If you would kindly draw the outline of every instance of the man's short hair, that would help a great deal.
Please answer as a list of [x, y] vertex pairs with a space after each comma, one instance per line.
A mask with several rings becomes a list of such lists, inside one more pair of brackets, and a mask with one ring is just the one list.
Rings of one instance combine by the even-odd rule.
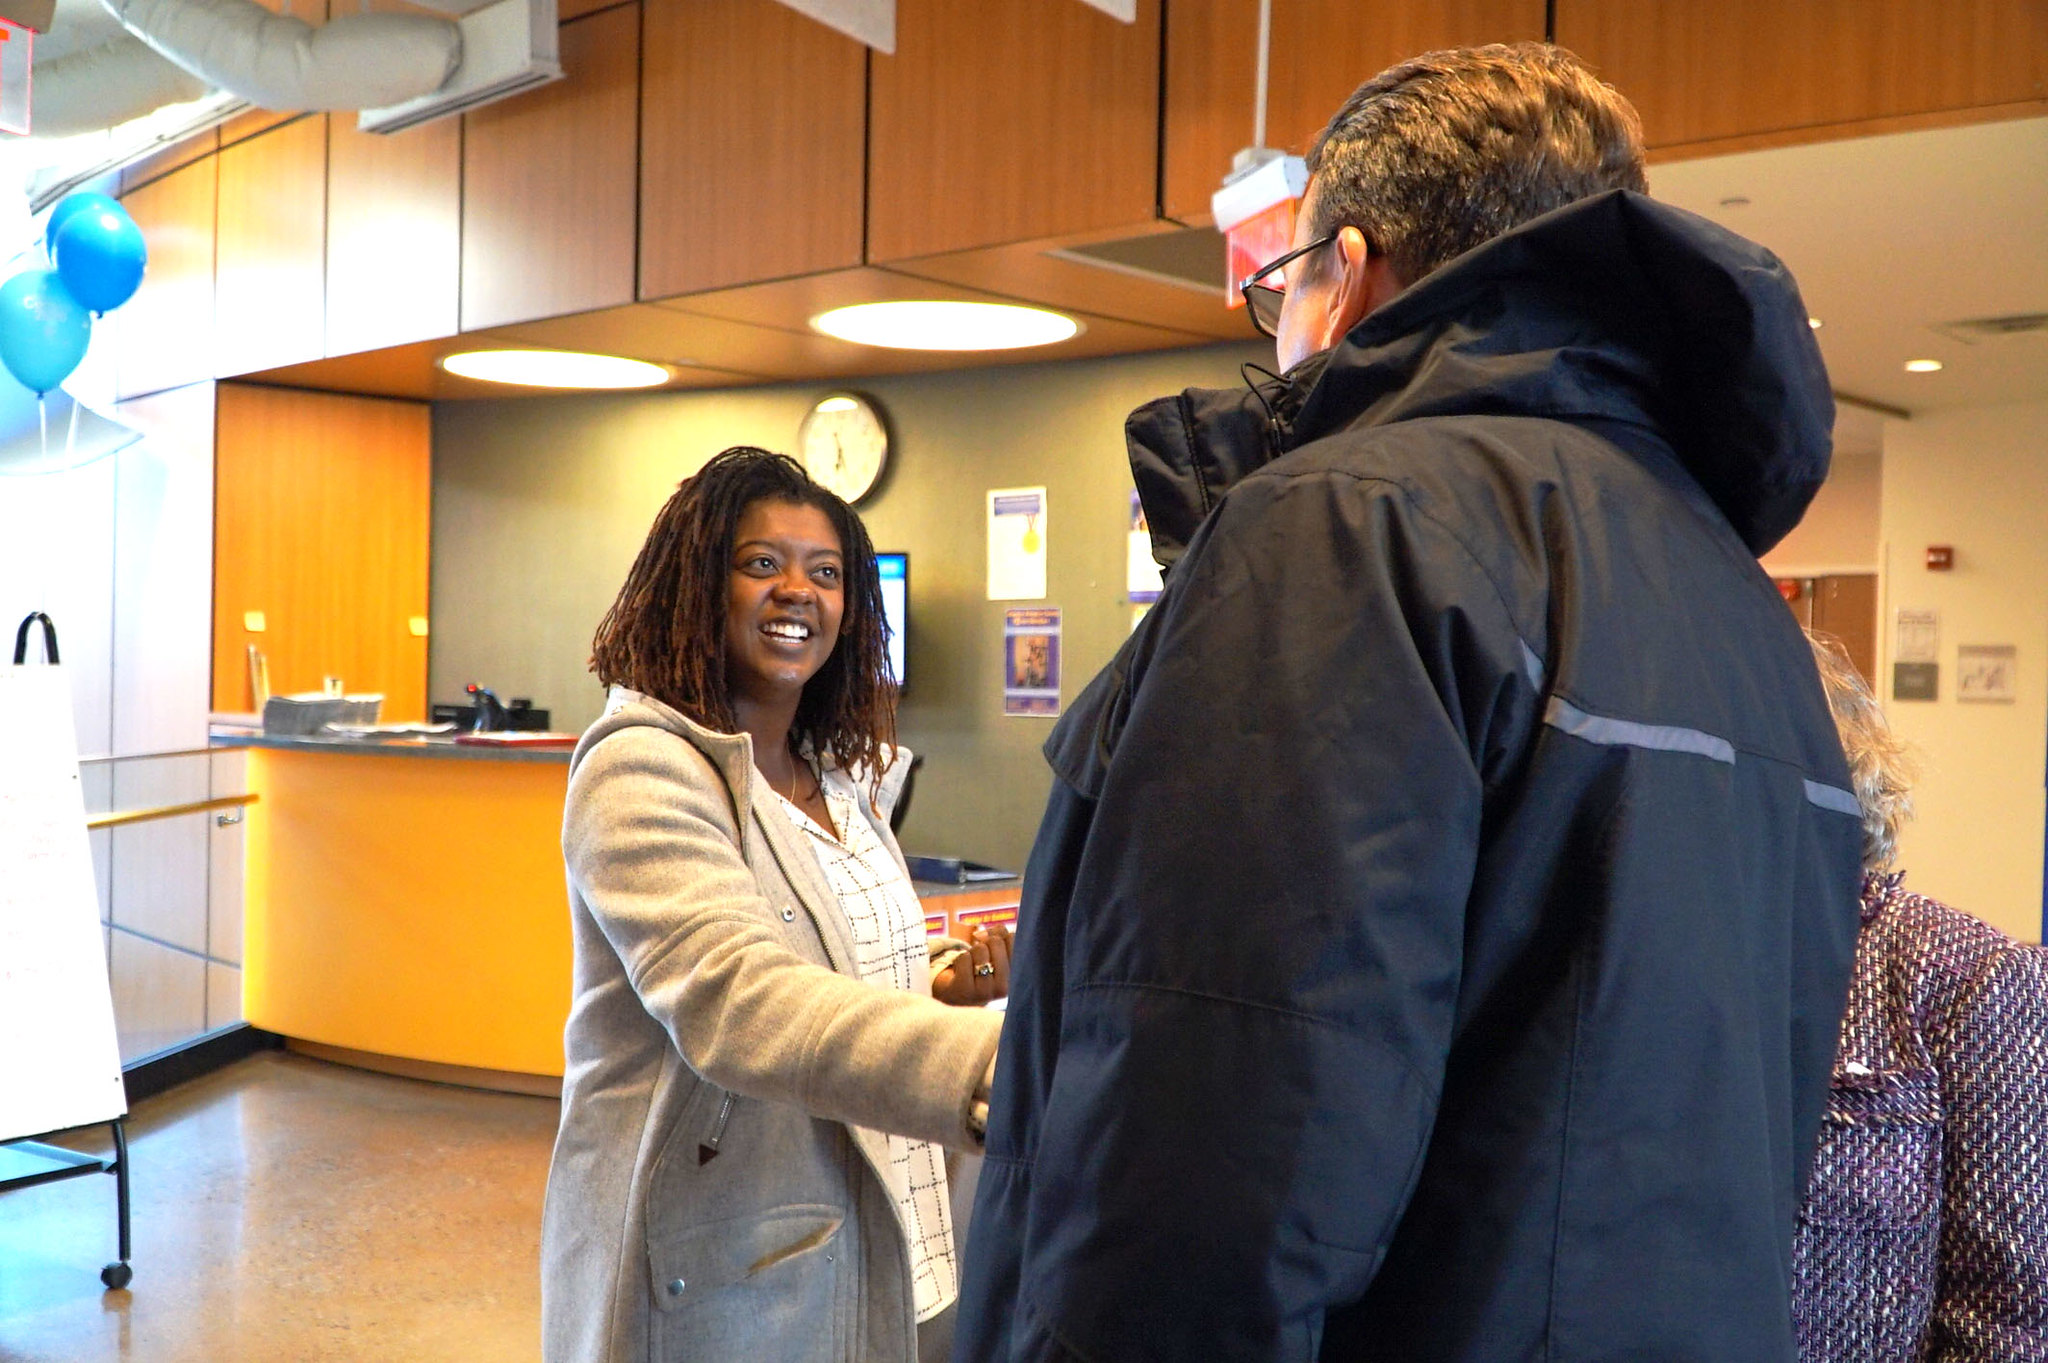
[[1539, 42], [1436, 51], [1399, 63], [1360, 85], [1312, 143], [1306, 159], [1313, 179], [1307, 208], [1317, 235], [1354, 225], [1409, 285], [1461, 254], [1533, 218], [1582, 198], [1613, 189], [1646, 190], [1641, 125], [1633, 106], [1566, 50]]

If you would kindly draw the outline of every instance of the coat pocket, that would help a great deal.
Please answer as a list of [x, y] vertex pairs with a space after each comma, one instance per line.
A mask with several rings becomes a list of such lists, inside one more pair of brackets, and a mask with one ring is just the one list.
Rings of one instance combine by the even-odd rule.
[[840, 1332], [835, 1305], [840, 1272], [843, 1209], [823, 1204], [789, 1205], [764, 1213], [709, 1222], [661, 1236], [649, 1245], [655, 1357], [663, 1363], [706, 1363], [773, 1358], [794, 1363], [824, 1363], [838, 1356], [835, 1338]]
[[1831, 1092], [1804, 1216], [1816, 1225], [1847, 1229], [1896, 1230], [1929, 1225], [1937, 1211], [1942, 1172], [1942, 1120], [1939, 1075], [1932, 1070], [1838, 1074]]

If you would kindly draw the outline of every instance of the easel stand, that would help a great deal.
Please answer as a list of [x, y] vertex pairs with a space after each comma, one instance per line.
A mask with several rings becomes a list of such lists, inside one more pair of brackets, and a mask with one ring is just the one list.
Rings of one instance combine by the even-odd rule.
[[101, 1280], [109, 1289], [125, 1289], [132, 1279], [129, 1165], [124, 1117], [110, 1121], [115, 1151], [111, 1158], [86, 1154], [32, 1140], [21, 1140], [0, 1144], [0, 1191], [98, 1173], [112, 1173], [116, 1179], [119, 1259], [101, 1269]]
[[[110, 1289], [123, 1289], [132, 1281], [130, 1164], [125, 1125], [127, 1106], [93, 880], [68, 687], [60, 670], [56, 630], [47, 615], [36, 611], [20, 622], [11, 666], [0, 667], [0, 945], [11, 966], [0, 992], [0, 1036], [37, 1036], [36, 1045], [8, 1047], [0, 1056], [0, 1191], [95, 1173], [112, 1173], [116, 1179], [119, 1258], [102, 1269], [101, 1280]], [[51, 1133], [101, 1124], [111, 1125], [113, 1158], [78, 1153], [15, 1133]], [[26, 665], [31, 629], [40, 624], [46, 665]]]

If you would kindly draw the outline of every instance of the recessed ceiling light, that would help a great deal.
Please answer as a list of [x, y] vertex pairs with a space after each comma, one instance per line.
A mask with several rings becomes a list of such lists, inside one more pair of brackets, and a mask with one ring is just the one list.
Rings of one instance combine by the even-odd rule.
[[1082, 324], [1062, 314], [1038, 308], [977, 302], [925, 300], [869, 303], [834, 309], [812, 319], [811, 325], [820, 332], [849, 342], [890, 348], [941, 351], [976, 351], [1032, 347], [1065, 341], [1079, 333]]
[[655, 386], [666, 382], [672, 375], [663, 365], [621, 357], [569, 351], [502, 349], [462, 352], [446, 356], [438, 362], [445, 371], [466, 378], [513, 385], [574, 389], [623, 389]]
[[1820, 330], [1824, 324], [1822, 319], [1810, 315], [1807, 320], [1809, 327], [1814, 330]]
[[1907, 360], [1904, 365], [1906, 371], [1914, 373], [1931, 373], [1941, 371], [1944, 366], [1942, 361], [1929, 358]]

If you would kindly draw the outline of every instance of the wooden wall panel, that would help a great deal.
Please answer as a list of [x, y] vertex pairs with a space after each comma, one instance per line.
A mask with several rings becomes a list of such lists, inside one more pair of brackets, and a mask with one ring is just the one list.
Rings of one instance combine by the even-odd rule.
[[639, 5], [604, 10], [560, 27], [560, 52], [566, 80], [464, 115], [461, 324], [469, 330], [631, 302], [635, 290]]
[[641, 101], [640, 298], [655, 298], [855, 265], [861, 263], [866, 129], [866, 48], [774, 0], [668, 0], [646, 11]]
[[869, 225], [868, 259], [887, 261], [1030, 238], [1053, 237], [1152, 221], [1157, 204], [1161, 0], [1138, 0], [1136, 24], [1125, 25], [1076, 0], [1008, 0], [1000, 5], [961, 4], [958, 0], [898, 0], [896, 54], [871, 54]]
[[459, 326], [461, 120], [443, 119], [392, 135], [357, 132], [353, 115], [337, 114], [330, 119], [328, 150], [325, 355], [334, 356], [453, 335]]
[[327, 119], [316, 114], [228, 147], [219, 152], [219, 233], [216, 278], [216, 374], [224, 377], [319, 357], [324, 353], [324, 282]]
[[125, 195], [122, 202], [149, 242], [149, 268], [135, 297], [104, 320], [118, 324], [116, 392], [123, 400], [213, 378], [215, 321], [214, 296], [218, 157], [209, 156], [152, 181]]
[[[427, 615], [430, 508], [430, 407], [426, 404], [223, 383], [219, 388], [216, 461], [213, 702], [216, 710], [247, 711], [251, 705], [244, 650], [251, 642], [267, 653], [273, 692], [317, 690], [324, 675], [339, 675], [352, 692], [382, 691], [386, 719], [424, 718], [427, 639], [411, 632], [410, 619]], [[263, 631], [246, 630], [245, 612], [264, 612]]]
[[1652, 7], [1629, 0], [1557, 0], [1557, 41], [1575, 50], [1638, 105], [1651, 146], [1665, 147], [1802, 128], [1820, 127], [2048, 98], [2048, 4], [2040, 0], [1783, 0], [1662, 0]]
[[1252, 143], [1255, 124], [1255, 58], [1259, 0], [1211, 0], [1198, 4], [1168, 4], [1165, 18], [1161, 198], [1164, 215], [1178, 220], [1208, 222], [1209, 197], [1229, 169], [1235, 151]]
[[202, 132], [183, 139], [126, 165], [118, 173], [119, 195], [124, 196], [174, 170], [210, 155], [219, 149], [220, 139], [218, 128], [210, 128]]
[[[1545, 28], [1545, 0], [1394, 0], [1362, 6], [1353, 0], [1274, 0], [1266, 144], [1299, 154], [1360, 83], [1402, 59], [1443, 47], [1543, 39]], [[1168, 12], [1163, 204], [1166, 215], [1187, 222], [1209, 222], [1208, 199], [1229, 169], [1234, 151], [1250, 144], [1253, 128], [1257, 6], [1249, 0], [1224, 0], [1207, 6], [1171, 5]], [[1646, 19], [1663, 7], [1637, 6]]]

